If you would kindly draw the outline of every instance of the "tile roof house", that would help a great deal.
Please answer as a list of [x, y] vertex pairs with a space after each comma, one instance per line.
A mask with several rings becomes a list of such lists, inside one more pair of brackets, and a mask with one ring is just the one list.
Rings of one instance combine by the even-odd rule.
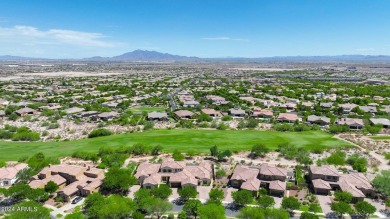
[[108, 121], [118, 117], [119, 115], [119, 113], [115, 112], [105, 112], [98, 114], [97, 117], [102, 120], [104, 121]]
[[358, 107], [358, 105], [351, 103], [353, 104], [349, 103], [345, 103], [347, 104], [340, 104], [339, 107], [341, 107], [343, 109], [343, 113], [345, 114], [349, 114], [353, 108], [354, 109], [356, 107]]
[[156, 111], [148, 113], [148, 119], [150, 120], [154, 120], [163, 121], [168, 120], [168, 116], [166, 112], [157, 112]]
[[379, 125], [379, 124], [383, 126], [383, 128], [389, 128], [390, 126], [390, 120], [385, 118], [373, 118], [369, 119], [370, 123], [374, 125]]
[[24, 169], [28, 168], [28, 165], [24, 163], [21, 163], [14, 166], [12, 166], [0, 168], [0, 187], [10, 186], [14, 184], [17, 180], [17, 173]]
[[330, 190], [335, 189], [339, 189], [342, 191], [351, 193], [353, 197], [353, 202], [363, 200], [366, 196], [370, 196], [374, 194], [374, 189], [370, 182], [363, 173], [353, 173], [343, 174], [339, 173], [335, 167], [330, 165], [326, 165], [324, 166], [310, 166], [309, 171], [309, 175], [312, 182], [313, 189], [316, 194], [329, 194]]
[[234, 117], [244, 117], [246, 114], [245, 110], [233, 108], [229, 110], [229, 114]]
[[221, 117], [222, 115], [223, 114], [219, 111], [217, 111], [213, 109], [202, 109], [201, 112], [208, 115], [212, 117]]
[[300, 120], [300, 119], [297, 114], [289, 113], [280, 113], [278, 116], [277, 121], [282, 122], [294, 123], [296, 120]]
[[[259, 173], [259, 169], [252, 168], [243, 166], [241, 165], [237, 165], [231, 177], [230, 178], [230, 184], [234, 187], [238, 188], [242, 188], [243, 183], [245, 188], [246, 189], [252, 191], [257, 191], [260, 187], [260, 182], [261, 182], [257, 177]], [[254, 185], [255, 185], [259, 187], [253, 187]], [[250, 188], [252, 189], [247, 189]]]
[[27, 115], [33, 115], [38, 113], [39, 112], [35, 110], [28, 107], [26, 107], [15, 111], [15, 113], [19, 116], [23, 117]]
[[87, 166], [82, 166], [61, 164], [59, 165], [50, 165], [41, 170], [38, 174], [32, 177], [29, 183], [31, 188], [43, 188], [50, 180], [57, 184], [60, 188], [57, 192], [57, 196], [61, 198], [66, 201], [69, 201], [71, 197], [78, 195], [83, 196], [87, 196], [92, 193], [98, 191], [105, 177], [103, 169], [98, 169], [93, 167]]
[[326, 117], [322, 117], [314, 115], [311, 115], [307, 117], [307, 122], [311, 123], [312, 124], [317, 124], [322, 126], [325, 125], [329, 125], [330, 123], [330, 118]]
[[265, 163], [261, 165], [260, 169], [253, 168], [240, 165], [236, 166], [236, 167], [231, 177], [229, 182], [232, 187], [248, 190], [253, 192], [257, 192], [261, 186], [267, 187], [272, 195], [283, 195], [286, 189], [287, 170], [282, 168], [276, 167], [276, 166]]
[[254, 109], [252, 116], [252, 117], [259, 118], [273, 118], [273, 116], [274, 116], [272, 111], [271, 110], [261, 109]]
[[180, 119], [190, 119], [194, 117], [196, 115], [192, 112], [187, 110], [181, 110], [174, 112]]
[[354, 118], [341, 118], [336, 120], [335, 124], [342, 125], [349, 125], [347, 126], [351, 129], [362, 129], [364, 127], [364, 123], [362, 119]]
[[328, 195], [332, 188], [328, 182], [321, 179], [315, 179], [313, 180], [312, 181], [313, 189], [315, 194], [321, 194]]
[[365, 113], [369, 113], [376, 114], [377, 112], [377, 108], [374, 106], [359, 106], [359, 109], [365, 112]]
[[212, 183], [213, 175], [213, 168], [211, 162], [203, 161], [197, 165], [188, 165], [182, 161], [175, 161], [172, 159], [165, 159], [161, 164], [141, 163], [137, 169], [135, 176], [138, 180], [140, 184], [143, 188], [150, 189], [157, 186], [161, 183], [166, 183], [172, 187], [182, 187], [188, 185], [195, 187], [199, 185]]
[[192, 100], [190, 101], [185, 101], [183, 104], [184, 107], [197, 107], [200, 103], [198, 101]]

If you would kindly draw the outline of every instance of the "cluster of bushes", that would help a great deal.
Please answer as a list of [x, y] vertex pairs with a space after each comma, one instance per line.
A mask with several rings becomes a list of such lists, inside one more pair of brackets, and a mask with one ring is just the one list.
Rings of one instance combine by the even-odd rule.
[[273, 127], [276, 131], [286, 132], [290, 132], [292, 131], [297, 132], [308, 131], [315, 130], [319, 130], [319, 127], [316, 125], [310, 126], [303, 124], [296, 124], [292, 125], [287, 123], [284, 123], [280, 124], [274, 124]]
[[359, 172], [366, 172], [367, 170], [367, 166], [368, 162], [366, 158], [363, 157], [358, 154], [354, 154], [350, 156], [349, 156], [346, 162], [352, 166], [354, 170], [357, 170]]
[[300, 163], [305, 165], [309, 165], [313, 163], [313, 162], [309, 155], [310, 155], [309, 151], [303, 148], [299, 148], [293, 145], [287, 143], [283, 143], [278, 145], [278, 150], [282, 156], [286, 159], [291, 160], [295, 159], [296, 160]]
[[329, 132], [333, 134], [342, 133], [348, 132], [350, 131], [350, 127], [349, 129], [348, 125], [330, 125], [329, 130]]
[[[157, 155], [162, 151], [163, 147], [159, 145], [157, 145], [152, 147], [139, 143], [137, 143], [132, 146], [128, 147], [121, 147], [115, 150], [111, 148], [106, 147], [102, 147], [100, 148], [98, 153], [98, 157], [100, 157], [102, 162], [98, 165], [99, 168], [112, 167], [121, 167], [130, 154], [137, 155], [144, 155], [148, 154], [153, 155]], [[77, 154], [81, 152], [79, 152], [74, 155], [86, 156], [92, 160], [91, 158], [96, 159], [92, 154], [82, 152], [81, 154]]]
[[98, 129], [93, 130], [90, 134], [89, 132], [88, 138], [92, 138], [106, 136], [112, 135], [113, 133], [109, 130], [102, 128]]
[[32, 131], [27, 127], [22, 127], [18, 128], [14, 126], [11, 126], [7, 124], [4, 129], [0, 129], [0, 139], [11, 139], [14, 141], [36, 141], [40, 140], [40, 136], [38, 132], [34, 132]]
[[96, 153], [83, 151], [77, 151], [72, 154], [73, 159], [74, 158], [79, 158], [85, 160], [90, 160], [94, 162], [97, 162], [99, 159], [98, 155]]
[[238, 125], [238, 127], [239, 129], [248, 128], [252, 129], [257, 127], [259, 123], [259, 121], [255, 119], [250, 119], [246, 122], [243, 120], [240, 121]]

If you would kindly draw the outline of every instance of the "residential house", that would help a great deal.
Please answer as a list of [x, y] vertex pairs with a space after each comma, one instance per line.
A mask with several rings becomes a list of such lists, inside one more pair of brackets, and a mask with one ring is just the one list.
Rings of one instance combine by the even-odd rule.
[[194, 117], [196, 115], [192, 112], [187, 110], [181, 110], [174, 112], [176, 116], [177, 115], [180, 119], [190, 119]]
[[253, 168], [240, 165], [236, 166], [236, 167], [231, 177], [229, 182], [232, 187], [248, 190], [253, 192], [257, 194], [257, 192], [261, 186], [268, 188], [271, 195], [283, 195], [286, 189], [287, 170], [282, 168], [277, 167], [274, 165], [272, 165], [265, 163], [261, 165], [260, 169]]
[[234, 117], [243, 117], [247, 114], [246, 113], [244, 110], [236, 108], [233, 108], [229, 110], [229, 114]]
[[345, 103], [347, 104], [340, 104], [339, 107], [341, 107], [343, 109], [343, 113], [345, 114], [349, 114], [352, 110], [353, 109], [357, 107], [358, 107], [358, 105], [351, 103], [353, 104], [349, 103]]
[[34, 115], [38, 113], [39, 112], [35, 110], [27, 107], [26, 107], [15, 111], [15, 113], [19, 116], [23, 117], [29, 115]]
[[322, 166], [310, 166], [309, 170], [309, 174], [312, 184], [313, 189], [316, 194], [328, 194], [332, 190], [339, 190], [351, 193], [353, 197], [352, 202], [356, 202], [362, 200], [366, 197], [374, 195], [374, 189], [369, 180], [361, 173], [353, 173], [343, 174], [339, 172], [334, 166], [328, 165]]
[[41, 170], [38, 174], [32, 177], [29, 183], [31, 188], [44, 188], [47, 183], [51, 181], [58, 185], [60, 188], [57, 192], [57, 196], [62, 198], [65, 201], [69, 201], [73, 197], [77, 195], [80, 196], [86, 196], [94, 192], [98, 191], [102, 183], [105, 176], [104, 174], [104, 170], [89, 166], [82, 166], [61, 164], [59, 165], [50, 165]]
[[365, 112], [365, 113], [369, 113], [376, 114], [377, 112], [377, 108], [374, 106], [359, 106], [359, 109]]
[[168, 120], [168, 116], [166, 112], [158, 112], [154, 111], [149, 113], [148, 114], [148, 120], [161, 121], [166, 121]]
[[12, 166], [0, 168], [0, 187], [4, 187], [13, 185], [17, 180], [17, 176], [18, 172], [19, 172], [29, 167], [28, 166], [28, 165], [24, 163], [21, 163], [14, 166]]
[[320, 103], [320, 107], [330, 109], [328, 108], [332, 108], [333, 104], [334, 103], [331, 102], [327, 103]]
[[284, 122], [293, 123], [297, 120], [301, 120], [300, 119], [297, 114], [291, 113], [280, 113], [278, 116], [277, 121], [280, 122]]
[[232, 187], [248, 190], [257, 193], [260, 187], [261, 181], [258, 179], [259, 169], [252, 168], [240, 165], [237, 165], [234, 170], [229, 182]]
[[223, 114], [219, 111], [217, 111], [213, 109], [202, 109], [201, 112], [208, 115], [212, 117], [221, 117], [222, 115]]
[[183, 105], [184, 107], [193, 108], [197, 107], [199, 104], [199, 102], [194, 100], [190, 101], [187, 101], [183, 103]]
[[97, 116], [100, 120], [107, 121], [111, 120], [118, 117], [119, 115], [119, 113], [115, 112], [111, 111], [113, 112], [104, 112], [97, 115]]
[[207, 161], [203, 161], [197, 165], [189, 165], [182, 161], [175, 161], [172, 159], [165, 159], [161, 164], [141, 163], [137, 169], [135, 176], [138, 180], [140, 184], [143, 188], [150, 189], [158, 186], [159, 184], [164, 183], [168, 184], [171, 187], [179, 188], [185, 186], [192, 186], [196, 188], [199, 185], [203, 185], [210, 184], [213, 178], [213, 168], [211, 163]]
[[390, 126], [390, 120], [385, 118], [373, 118], [369, 119], [369, 120], [372, 125], [382, 125], [383, 128], [389, 128]]
[[309, 117], [308, 115], [307, 122], [308, 122], [312, 124], [317, 124], [321, 126], [329, 125], [330, 123], [330, 119], [331, 118], [318, 116], [314, 115], [310, 115]]
[[335, 124], [342, 125], [349, 125], [347, 126], [351, 129], [359, 130], [357, 129], [362, 129], [364, 127], [364, 123], [362, 119], [354, 118], [341, 118], [336, 120]]

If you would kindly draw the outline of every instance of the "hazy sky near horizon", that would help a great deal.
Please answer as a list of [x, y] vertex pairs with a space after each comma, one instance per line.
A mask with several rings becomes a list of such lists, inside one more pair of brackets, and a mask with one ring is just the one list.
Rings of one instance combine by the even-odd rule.
[[95, 56], [112, 56], [138, 49], [151, 50], [189, 56], [208, 57], [261, 57], [274, 56], [358, 54], [371, 55], [390, 55], [390, 1], [386, 0], [207, 0], [54, 0], [0, 0], [0, 55], [11, 55], [52, 58], [79, 58]]

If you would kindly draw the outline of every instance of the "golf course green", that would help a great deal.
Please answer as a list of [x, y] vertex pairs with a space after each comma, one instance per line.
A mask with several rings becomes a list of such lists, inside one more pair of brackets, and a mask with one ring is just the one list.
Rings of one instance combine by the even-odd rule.
[[271, 149], [276, 149], [280, 143], [289, 143], [298, 147], [303, 147], [308, 149], [351, 146], [347, 143], [334, 138], [330, 134], [320, 131], [294, 132], [261, 131], [251, 130], [205, 130], [183, 129], [175, 129], [173, 130], [154, 130], [138, 133], [122, 134], [109, 136], [71, 141], [53, 142], [0, 142], [0, 161], [16, 160], [23, 156], [31, 156], [38, 152], [42, 152], [48, 156], [67, 156], [78, 150], [94, 152], [97, 152], [99, 148], [103, 146], [115, 148], [122, 146], [130, 146], [136, 143], [142, 143], [152, 146], [159, 144], [164, 147], [164, 151], [171, 152], [177, 148], [182, 152], [191, 151], [205, 153], [209, 152], [211, 146], [216, 145], [221, 149], [229, 149], [233, 151], [250, 150], [253, 145], [259, 143], [265, 144]]

